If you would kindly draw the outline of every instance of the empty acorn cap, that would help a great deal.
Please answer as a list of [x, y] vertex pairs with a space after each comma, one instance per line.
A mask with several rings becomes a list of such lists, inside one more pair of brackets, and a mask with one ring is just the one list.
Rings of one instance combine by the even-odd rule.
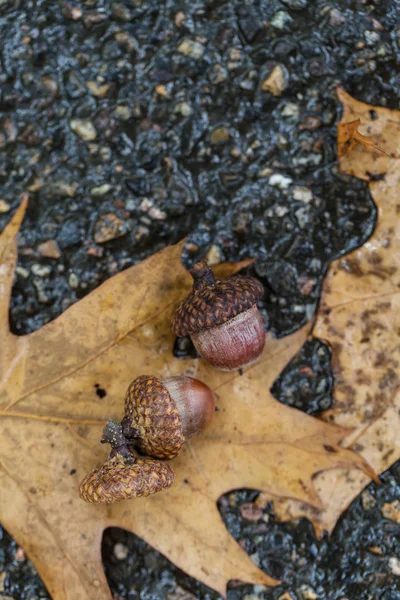
[[161, 380], [155, 377], [143, 375], [137, 378], [130, 384], [125, 397], [125, 423], [136, 432], [134, 443], [141, 453], [163, 459], [169, 459], [175, 457], [179, 452], [185, 440], [182, 424], [177, 405], [170, 395], [167, 388]]
[[214, 279], [211, 269], [205, 262], [201, 261], [195, 265], [191, 272], [194, 280], [193, 288], [191, 292], [176, 310], [172, 320], [172, 329], [176, 335], [181, 336], [195, 334], [200, 331], [221, 325], [255, 305], [262, 297], [264, 293], [262, 284], [254, 278], [238, 275], [222, 281]]
[[175, 475], [170, 466], [157, 460], [146, 458], [128, 458], [117, 453], [111, 458], [109, 457], [101, 467], [95, 469], [85, 477], [80, 486], [79, 493], [81, 499], [90, 503], [115, 503], [123, 500], [148, 496], [170, 487], [173, 483]]

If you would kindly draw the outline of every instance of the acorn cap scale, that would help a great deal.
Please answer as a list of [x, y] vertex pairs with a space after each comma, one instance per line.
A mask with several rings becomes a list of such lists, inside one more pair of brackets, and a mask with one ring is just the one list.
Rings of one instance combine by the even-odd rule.
[[177, 405], [170, 395], [167, 388], [159, 378], [144, 375], [135, 379], [128, 388], [125, 399], [125, 411], [124, 426], [136, 430], [134, 443], [141, 453], [163, 459], [170, 459], [178, 454], [185, 440], [183, 432], [182, 423]]
[[79, 494], [81, 499], [90, 503], [105, 503], [109, 504], [129, 499], [148, 496], [167, 488], [173, 484], [175, 475], [170, 466], [157, 460], [146, 458], [128, 458], [118, 453], [108, 458], [102, 466], [95, 469], [85, 477], [80, 486]]
[[196, 265], [191, 272], [194, 279], [194, 283], [192, 291], [176, 310], [172, 320], [172, 328], [175, 334], [179, 336], [189, 335], [221, 325], [255, 305], [262, 297], [264, 293], [262, 284], [255, 278], [238, 275], [226, 280], [214, 280], [211, 270], [206, 263], [202, 261]]

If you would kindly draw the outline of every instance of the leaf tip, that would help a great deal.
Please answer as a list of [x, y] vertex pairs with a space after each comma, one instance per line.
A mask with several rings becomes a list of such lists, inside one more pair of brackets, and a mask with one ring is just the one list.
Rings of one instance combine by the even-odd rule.
[[351, 97], [345, 90], [344, 88], [339, 85], [336, 88], [336, 94], [339, 101], [343, 104], [347, 101], [348, 102]]
[[23, 194], [21, 202], [19, 206], [12, 217], [8, 223], [5, 227], [1, 235], [2, 238], [15, 239], [19, 232], [21, 224], [24, 218], [28, 204], [29, 198], [28, 194]]

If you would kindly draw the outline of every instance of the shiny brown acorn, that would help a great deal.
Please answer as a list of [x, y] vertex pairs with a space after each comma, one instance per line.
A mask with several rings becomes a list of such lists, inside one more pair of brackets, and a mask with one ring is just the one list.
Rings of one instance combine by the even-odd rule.
[[172, 459], [178, 455], [185, 441], [206, 428], [211, 422], [215, 409], [215, 398], [211, 389], [199, 380], [185, 376], [170, 377], [162, 380], [152, 376], [140, 376], [130, 383], [125, 398], [125, 416], [122, 422], [122, 431], [127, 440], [137, 448], [143, 454], [160, 459]]
[[194, 281], [192, 291], [176, 310], [172, 320], [172, 329], [177, 336], [190, 335], [194, 345], [201, 356], [215, 368], [226, 371], [240, 369], [256, 361], [263, 351], [266, 336], [263, 320], [256, 303], [262, 298], [264, 290], [260, 282], [254, 278], [238, 275], [222, 281], [215, 280], [211, 268], [202, 260], [195, 265], [191, 272]]
[[127, 442], [122, 432], [121, 425], [113, 420], [109, 420], [104, 430], [102, 442], [111, 444], [112, 448], [110, 455], [102, 465], [95, 469], [84, 478], [79, 489], [80, 499], [90, 503], [103, 503], [110, 504], [119, 502], [123, 500], [148, 496], [168, 488], [173, 484], [175, 475], [171, 467], [163, 462], [146, 457], [139, 456], [132, 448], [128, 447]]

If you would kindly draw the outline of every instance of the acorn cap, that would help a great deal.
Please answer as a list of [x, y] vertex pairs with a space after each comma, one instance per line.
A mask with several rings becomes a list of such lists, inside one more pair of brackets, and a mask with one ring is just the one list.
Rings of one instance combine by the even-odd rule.
[[177, 336], [184, 336], [190, 334], [195, 334], [203, 330], [221, 325], [252, 307], [262, 298], [264, 291], [262, 284], [255, 278], [237, 275], [226, 280], [214, 280], [210, 267], [203, 261], [196, 264], [191, 272], [194, 279], [194, 284], [191, 292], [176, 310], [172, 320], [172, 329]]
[[128, 458], [117, 453], [111, 458], [109, 457], [101, 467], [95, 469], [84, 478], [79, 489], [80, 498], [86, 502], [95, 503], [115, 503], [123, 500], [148, 496], [170, 487], [174, 481], [175, 474], [169, 465], [149, 458]]
[[125, 420], [132, 429], [136, 430], [134, 443], [141, 453], [164, 459], [174, 458], [179, 452], [185, 440], [183, 433], [183, 428], [177, 405], [160, 379], [152, 376], [140, 376], [133, 381], [128, 388], [125, 398]]

